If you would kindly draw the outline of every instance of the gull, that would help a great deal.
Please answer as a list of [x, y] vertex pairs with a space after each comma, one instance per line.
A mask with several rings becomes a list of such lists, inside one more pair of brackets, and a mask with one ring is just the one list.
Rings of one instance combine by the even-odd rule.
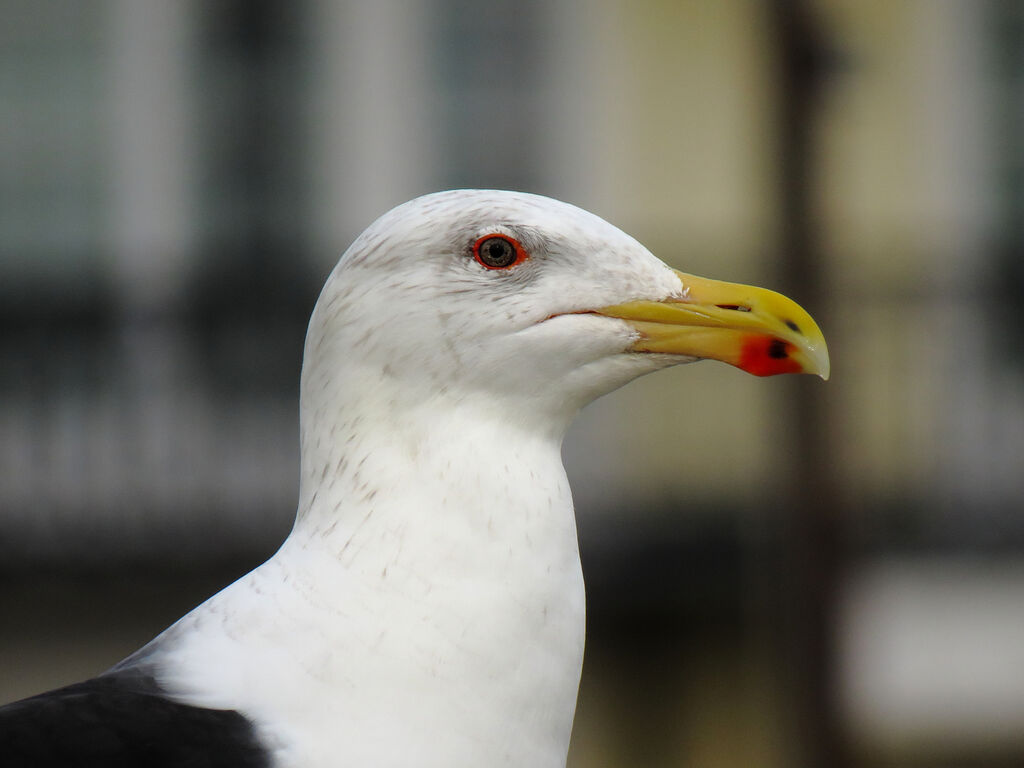
[[304, 350], [300, 398], [300, 479], [295, 527], [270, 559], [184, 616], [144, 647], [96, 678], [0, 707], [0, 751], [5, 766], [211, 766], [295, 768], [378, 766], [565, 766], [584, 652], [585, 599], [572, 498], [559, 453], [566, 428], [583, 405], [643, 374], [700, 359], [717, 359], [756, 375], [805, 372], [829, 377], [829, 359], [822, 333], [807, 312], [785, 296], [763, 289], [700, 278], [671, 269], [630, 236], [590, 212], [546, 197], [509, 191], [455, 190], [419, 197], [384, 214], [358, 237], [334, 268], [312, 313]]

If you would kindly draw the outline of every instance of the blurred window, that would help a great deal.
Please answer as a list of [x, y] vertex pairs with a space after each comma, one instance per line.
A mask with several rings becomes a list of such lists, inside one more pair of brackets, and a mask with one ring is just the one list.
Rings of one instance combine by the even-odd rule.
[[104, 65], [104, 6], [91, 3], [66, 4], [47, 0], [13, 0], [6, 2], [0, 32], [0, 99], [4, 114], [0, 127], [0, 295], [9, 312], [11, 301], [27, 301], [26, 288], [49, 293], [72, 290], [98, 268], [106, 205], [104, 172], [107, 95]]
[[441, 188], [480, 187], [535, 190], [542, 186], [549, 171], [542, 164], [544, 133], [552, 121], [543, 98], [548, 61], [545, 52], [546, 21], [545, 4], [537, 0], [504, 0], [483, 4], [466, 0], [439, 0], [433, 33], [436, 46], [438, 109], [441, 120]]

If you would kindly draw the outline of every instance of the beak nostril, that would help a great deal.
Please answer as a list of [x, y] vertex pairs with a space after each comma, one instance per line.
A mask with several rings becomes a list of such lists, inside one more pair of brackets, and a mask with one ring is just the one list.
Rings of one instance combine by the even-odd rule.
[[786, 320], [785, 325], [791, 330], [797, 333], [802, 333], [797, 325], [794, 321], [790, 320]]
[[751, 308], [747, 306], [743, 305], [729, 304], [716, 304], [717, 307], [722, 309], [738, 311], [745, 312], [750, 312]]

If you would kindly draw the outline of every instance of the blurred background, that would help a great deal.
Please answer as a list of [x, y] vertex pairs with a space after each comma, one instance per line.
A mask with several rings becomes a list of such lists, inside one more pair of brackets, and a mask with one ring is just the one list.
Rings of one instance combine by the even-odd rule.
[[982, 766], [1024, 765], [1024, 276], [1024, 7], [1014, 0], [447, 0], [348, 2], [240, 0], [0, 0], [0, 702], [101, 672], [211, 593], [269, 556], [289, 530], [296, 500], [298, 376], [305, 325], [324, 277], [353, 238], [385, 209], [422, 193], [450, 187], [503, 187], [548, 194], [598, 212], [682, 270], [782, 289], [816, 315], [831, 345], [833, 380], [757, 379], [716, 363], [690, 365], [641, 380], [589, 407], [569, 435], [564, 452], [575, 494], [589, 597], [589, 640], [570, 766]]

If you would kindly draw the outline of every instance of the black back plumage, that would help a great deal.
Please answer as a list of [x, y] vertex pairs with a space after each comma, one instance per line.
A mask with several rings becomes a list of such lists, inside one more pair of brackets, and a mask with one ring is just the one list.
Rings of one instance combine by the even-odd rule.
[[125, 670], [88, 680], [0, 707], [0, 764], [6, 768], [101, 768], [269, 768], [269, 756], [258, 740], [251, 722], [237, 711], [195, 707], [168, 699], [151, 676], [136, 670]]

